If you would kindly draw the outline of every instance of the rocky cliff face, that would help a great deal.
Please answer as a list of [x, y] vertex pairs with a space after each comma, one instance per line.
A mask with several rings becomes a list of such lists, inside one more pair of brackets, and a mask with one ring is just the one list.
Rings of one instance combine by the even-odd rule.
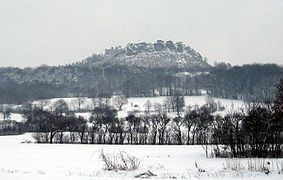
[[180, 42], [175, 43], [171, 41], [165, 41], [159, 40], [154, 43], [144, 43], [146, 42], [138, 43], [130, 43], [125, 47], [120, 46], [106, 50], [104, 54], [100, 55], [94, 55], [90, 57], [83, 61], [84, 64], [90, 65], [94, 65], [94, 66], [108, 63], [115, 64], [127, 65], [132, 66], [137, 66], [153, 68], [160, 68], [165, 67], [169, 68], [171, 67], [191, 69], [197, 70], [198, 69], [208, 69], [211, 67], [206, 61], [200, 54], [190, 47]]

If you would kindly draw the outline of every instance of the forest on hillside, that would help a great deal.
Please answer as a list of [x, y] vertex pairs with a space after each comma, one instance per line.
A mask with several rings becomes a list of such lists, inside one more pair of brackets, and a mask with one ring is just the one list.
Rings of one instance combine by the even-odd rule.
[[114, 94], [122, 94], [128, 97], [140, 97], [167, 96], [181, 93], [184, 95], [199, 95], [204, 89], [213, 96], [224, 98], [233, 98], [247, 100], [265, 101], [274, 99], [275, 93], [276, 85], [283, 76], [283, 68], [274, 64], [256, 64], [237, 66], [233, 66], [223, 63], [219, 63], [212, 67], [210, 71], [200, 72], [188, 72], [183, 69], [175, 67], [167, 68], [163, 67], [157, 68], [153, 68], [112, 64], [107, 63], [101, 66], [85, 66], [81, 64], [76, 64], [54, 67], [48, 66], [44, 66], [36, 68], [27, 68], [23, 69], [17, 68], [0, 68], [0, 103], [8, 103], [21, 104], [32, 100], [59, 97], [76, 97], [80, 96], [89, 97], [101, 97], [110, 96]]

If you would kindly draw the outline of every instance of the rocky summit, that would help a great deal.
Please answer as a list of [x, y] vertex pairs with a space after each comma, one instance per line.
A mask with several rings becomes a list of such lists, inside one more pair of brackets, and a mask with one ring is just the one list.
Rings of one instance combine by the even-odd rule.
[[203, 58], [201, 54], [190, 47], [180, 42], [158, 40], [154, 43], [148, 43], [144, 42], [138, 43], [130, 43], [125, 47], [119, 46], [114, 48], [106, 49], [104, 54], [98, 55], [95, 54], [91, 57], [86, 58], [83, 62], [83, 64], [96, 66], [99, 65], [111, 63], [112, 64], [117, 64], [124, 65], [145, 67], [152, 68], [159, 68], [166, 67], [168, 68], [172, 67], [199, 70], [209, 69], [211, 66], [207, 62], [206, 58]]

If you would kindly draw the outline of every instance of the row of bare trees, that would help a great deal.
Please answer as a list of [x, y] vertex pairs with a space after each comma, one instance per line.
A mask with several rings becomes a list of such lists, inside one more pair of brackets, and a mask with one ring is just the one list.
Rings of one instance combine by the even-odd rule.
[[[64, 103], [57, 102], [56, 108], [52, 112], [41, 109], [35, 108], [26, 113], [27, 124], [33, 131], [37, 131], [35, 137], [39, 142], [60, 143], [118, 144], [157, 144], [161, 145], [168, 144], [176, 144], [180, 145], [185, 144], [199, 144], [207, 147], [211, 145], [215, 146], [214, 153], [217, 156], [246, 157], [282, 157], [283, 107], [283, 81], [280, 81], [275, 102], [261, 103], [248, 103], [241, 111], [228, 113], [224, 116], [216, 115], [212, 113], [211, 106], [211, 102], [199, 108], [189, 108], [183, 117], [177, 111], [177, 116], [173, 117], [166, 114], [166, 111], [160, 111], [152, 112], [146, 110], [144, 115], [138, 114], [134, 111], [125, 118], [117, 118], [117, 110], [108, 106], [98, 106], [93, 109], [91, 117], [87, 120], [81, 117], [77, 117], [71, 113], [64, 113]], [[174, 99], [177, 102], [182, 102], [182, 97]], [[222, 152], [224, 146], [226, 153]]]
[[219, 145], [225, 145], [230, 149], [230, 154], [221, 152], [219, 146], [216, 146], [215, 151], [216, 156], [248, 157], [283, 157], [283, 80], [281, 80], [277, 88], [276, 100], [274, 102], [256, 103], [250, 103], [240, 112], [236, 112], [228, 114], [224, 117], [216, 116], [209, 131], [212, 132], [212, 136], [207, 140], [210, 142], [204, 142], [207, 144], [209, 143]]
[[[204, 123], [201, 121], [204, 119], [212, 120], [212, 117], [206, 107], [203, 107], [186, 114], [184, 118], [180, 116], [173, 118], [168, 117], [166, 113], [162, 112], [158, 112], [152, 113], [148, 112], [144, 115], [136, 115], [135, 112], [130, 113], [126, 118], [117, 118], [117, 111], [109, 107], [96, 107], [93, 111], [91, 117], [87, 120], [81, 117], [77, 117], [72, 113], [63, 114], [63, 107], [62, 103], [57, 110], [51, 112], [36, 108], [28, 111], [25, 114], [27, 120], [26, 125], [30, 131], [38, 132], [37, 139], [39, 142], [60, 143], [82, 143], [105, 144], [188, 144], [197, 144], [201, 143], [198, 139], [201, 129]], [[190, 129], [188, 131], [184, 131], [185, 127]], [[72, 138], [77, 135], [80, 138]]]
[[205, 145], [212, 144], [216, 145], [218, 144], [225, 145], [229, 147], [233, 156], [246, 156], [248, 152], [252, 156], [264, 157], [274, 152], [277, 157], [281, 149], [282, 140], [280, 136], [282, 125], [276, 125], [277, 121], [272, 110], [265, 106], [258, 104], [251, 104], [241, 113], [238, 112], [225, 115], [224, 117], [211, 115], [208, 109], [204, 107], [187, 112], [184, 117], [169, 118], [165, 113], [157, 113], [147, 114], [143, 116], [137, 116], [134, 114], [130, 114], [125, 118], [116, 119], [117, 111], [110, 108], [95, 108], [91, 117], [88, 121], [81, 117], [76, 117], [73, 115], [63, 115], [40, 110], [35, 110], [32, 116], [34, 119], [33, 126], [35, 126], [34, 130], [38, 131], [37, 138], [38, 142], [61, 143], [80, 143], [103, 144], [157, 144], [161, 145], [166, 144], [201, 144]]
[[[149, 112], [144, 115], [137, 115], [133, 112], [125, 118], [117, 118], [117, 110], [107, 107], [102, 108], [96, 107], [93, 111], [89, 120], [70, 114], [63, 115], [60, 110], [52, 112], [36, 109], [27, 117], [30, 126], [33, 126], [33, 130], [38, 132], [35, 136], [38, 142], [61, 143], [79, 143], [102, 144], [157, 144], [161, 145], [168, 144], [180, 144], [225, 145], [231, 153], [230, 156], [237, 157], [244, 157], [248, 156], [259, 157], [280, 157], [282, 153], [282, 138], [280, 135], [282, 131], [282, 120], [277, 119], [283, 117], [278, 115], [278, 111], [274, 109], [277, 105], [251, 103], [246, 106], [242, 112], [235, 112], [227, 114], [223, 117], [218, 115], [211, 114], [207, 105], [197, 109], [192, 109], [183, 116], [170, 117], [165, 113], [151, 113]], [[218, 145], [215, 153], [218, 156], [222, 156]]]
[[[33, 105], [40, 109], [48, 110], [53, 111], [63, 106], [63, 111], [83, 112], [87, 112], [92, 111], [96, 107], [102, 108], [109, 107], [115, 108], [116, 110], [121, 111], [124, 105], [128, 104], [128, 98], [124, 95], [119, 95], [111, 96], [108, 94], [104, 94], [102, 95], [97, 95], [93, 97], [89, 98], [83, 97], [78, 97], [73, 99], [68, 103], [63, 99], [58, 100], [53, 103], [49, 100], [40, 100], [36, 101]], [[179, 115], [184, 110], [185, 104], [184, 96], [180, 93], [173, 96], [167, 96], [163, 103], [159, 103], [155, 102], [153, 103], [148, 99], [144, 104], [145, 111], [149, 112], [150, 111], [160, 111], [175, 112]], [[31, 102], [25, 106], [31, 106], [32, 104]], [[208, 96], [207, 101], [209, 101], [210, 96]], [[213, 102], [207, 102], [210, 104]], [[132, 102], [130, 106], [133, 106]], [[213, 101], [213, 99], [210, 100]], [[28, 108], [30, 107], [25, 107]]]

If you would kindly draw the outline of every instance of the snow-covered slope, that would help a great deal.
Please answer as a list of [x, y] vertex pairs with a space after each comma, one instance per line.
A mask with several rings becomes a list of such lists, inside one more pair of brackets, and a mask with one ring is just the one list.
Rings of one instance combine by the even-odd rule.
[[[157, 97], [152, 97], [132, 98], [128, 98], [128, 103], [122, 107], [122, 111], [118, 111], [118, 117], [123, 118], [127, 116], [131, 112], [136, 111], [138, 115], [143, 115], [146, 109], [145, 105], [147, 101], [151, 102], [152, 106], [150, 110], [153, 114], [155, 110], [154, 106], [157, 104], [163, 104], [167, 97], [161, 96]], [[224, 110], [215, 112], [215, 114], [224, 115], [230, 112], [237, 111], [244, 107], [244, 102], [240, 100], [214, 98], [214, 102], [218, 102], [225, 108]], [[43, 103], [45, 103], [44, 110], [52, 110], [55, 102], [59, 100], [59, 99], [63, 99], [67, 104], [70, 110], [74, 111], [78, 110], [77, 98], [57, 98], [42, 100], [34, 101], [33, 104], [39, 106]], [[82, 112], [77, 112], [75, 113], [77, 117], [80, 116], [86, 118], [84, 119], [89, 119], [91, 115], [91, 112], [93, 108], [93, 104], [92, 99], [86, 97], [84, 102], [81, 106]], [[206, 102], [206, 96], [205, 95], [201, 96], [185, 96], [185, 107], [192, 106], [203, 106]], [[26, 120], [25, 119], [22, 114], [16, 113], [11, 113], [10, 120], [14, 120], [18, 122], [22, 122]], [[167, 114], [171, 117], [175, 117], [177, 113], [173, 112]], [[13, 109], [21, 108], [21, 105], [17, 105], [12, 108]], [[0, 113], [0, 120], [3, 120], [4, 118], [2, 113]], [[110, 101], [110, 105], [114, 105], [111, 99]], [[184, 113], [180, 114], [184, 116]]]
[[[127, 116], [128, 112], [135, 111], [140, 112], [144, 112], [146, 108], [144, 106], [147, 101], [150, 101], [152, 105], [151, 109], [152, 113], [155, 110], [154, 107], [155, 104], [160, 104], [162, 105], [166, 99], [166, 97], [164, 96], [160, 96], [156, 97], [152, 97], [132, 98], [128, 98], [128, 103], [123, 106], [121, 111], [118, 112], [118, 117], [122, 118]], [[225, 109], [222, 111], [216, 113], [222, 114], [226, 114], [228, 112], [232, 111], [236, 111], [243, 107], [244, 106], [244, 102], [240, 100], [214, 98], [214, 102], [219, 102]], [[186, 107], [191, 106], [199, 106], [199, 107], [205, 104], [206, 102], [206, 97], [207, 96], [204, 95], [200, 96], [185, 96], [185, 105]], [[76, 101], [77, 101], [77, 98], [63, 98], [64, 100], [67, 104], [70, 110], [76, 110], [78, 109]], [[50, 110], [53, 108], [54, 103], [60, 99], [61, 98], [54, 98], [54, 99], [35, 101], [33, 103], [38, 105], [42, 101], [48, 101], [48, 105], [45, 106], [45, 109]], [[93, 107], [92, 100], [89, 98], [85, 98], [85, 102], [81, 105], [81, 109], [91, 110]], [[91, 113], [85, 112], [87, 113], [76, 113], [78, 117], [79, 115], [84, 117], [88, 119], [89, 118]], [[176, 115], [176, 113], [171, 113], [171, 117], [172, 116]], [[112, 101], [110, 99], [110, 105], [112, 105]]]
[[[9, 120], [14, 120], [18, 122], [23, 122], [25, 120], [23, 116], [21, 115], [23, 114], [15, 113], [11, 113], [10, 118], [9, 116]], [[0, 121], [4, 119], [3, 115], [4, 114], [0, 113]]]

